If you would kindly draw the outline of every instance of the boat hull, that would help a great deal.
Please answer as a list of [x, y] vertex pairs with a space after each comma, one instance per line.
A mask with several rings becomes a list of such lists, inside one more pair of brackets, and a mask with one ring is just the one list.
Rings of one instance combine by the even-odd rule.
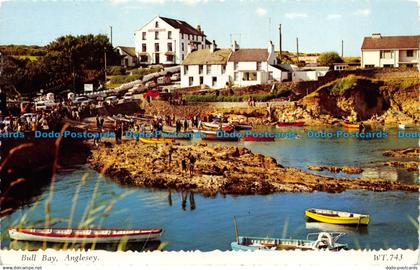
[[139, 139], [142, 143], [149, 144], [158, 144], [173, 143], [174, 141], [174, 139], [164, 138], [139, 138]]
[[275, 141], [275, 138], [273, 137], [251, 136], [251, 135], [249, 136], [244, 136], [244, 141], [255, 141], [266, 142]]
[[155, 241], [159, 241], [162, 230], [160, 229], [141, 229], [125, 230], [91, 229], [87, 230], [79, 229], [66, 229], [11, 229], [10, 228], [9, 233], [11, 240], [45, 242], [58, 243], [114, 243], [122, 241], [134, 242]]
[[358, 129], [360, 128], [360, 124], [354, 124], [346, 122], [344, 122], [343, 121], [342, 126], [348, 129]]
[[238, 141], [239, 139], [239, 137], [228, 137], [222, 136], [224, 137], [217, 136], [217, 131], [201, 130], [194, 130], [195, 133], [200, 133], [200, 136], [202, 140], [217, 141]]
[[[314, 212], [310, 210], [306, 210], [305, 215], [309, 218], [314, 220], [317, 221], [325, 223], [341, 225], [368, 225], [369, 221], [369, 215], [363, 215], [344, 212], [337, 211], [333, 211], [331, 212], [339, 213], [343, 213], [346, 215], [329, 215], [317, 212]], [[325, 210], [323, 211], [327, 211], [329, 210]], [[354, 216], [349, 216], [352, 215]]]
[[297, 121], [299, 122], [280, 122], [276, 125], [279, 127], [300, 127], [305, 125], [305, 122], [301, 121]]

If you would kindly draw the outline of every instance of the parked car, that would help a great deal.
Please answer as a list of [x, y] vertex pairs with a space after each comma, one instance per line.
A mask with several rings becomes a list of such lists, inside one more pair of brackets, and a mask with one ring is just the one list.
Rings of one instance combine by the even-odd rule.
[[123, 98], [125, 102], [126, 101], [132, 101], [133, 97], [134, 96], [130, 93], [126, 93]]
[[157, 84], [153, 81], [150, 81], [145, 84], [145, 85], [147, 88], [151, 88], [156, 87]]
[[55, 107], [56, 103], [48, 101], [39, 101], [35, 103], [35, 111], [46, 110], [51, 109], [54, 105]]
[[174, 74], [169, 78], [173, 81], [179, 81], [180, 79], [180, 74], [178, 73], [176, 73]]
[[110, 105], [119, 103], [118, 102], [118, 98], [115, 96], [110, 96], [105, 98], [105, 103], [109, 104]]
[[75, 104], [79, 104], [92, 102], [92, 99], [89, 98], [85, 96], [78, 96], [80, 97], [76, 97], [73, 102]]
[[162, 76], [157, 79], [157, 84], [159, 85], [163, 85], [170, 84], [171, 82], [171, 78], [167, 76]]

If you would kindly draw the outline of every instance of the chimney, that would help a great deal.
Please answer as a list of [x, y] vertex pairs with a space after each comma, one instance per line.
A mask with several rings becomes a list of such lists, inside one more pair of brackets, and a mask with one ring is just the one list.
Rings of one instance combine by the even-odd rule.
[[379, 33], [373, 33], [372, 36], [373, 39], [380, 39], [381, 38], [381, 34]]
[[201, 33], [203, 33], [201, 29], [201, 26], [199, 25], [198, 24], [196, 28], [198, 32], [199, 31]]
[[217, 43], [216, 45], [215, 40], [213, 40], [212, 44], [210, 46], [210, 50], [211, 52], [215, 52], [217, 48]]
[[268, 53], [270, 54], [274, 52], [274, 45], [270, 39], [268, 47]]
[[237, 43], [235, 39], [232, 43], [232, 51], [234, 52], [238, 50], [240, 49], [238, 48], [240, 48], [238, 43]]

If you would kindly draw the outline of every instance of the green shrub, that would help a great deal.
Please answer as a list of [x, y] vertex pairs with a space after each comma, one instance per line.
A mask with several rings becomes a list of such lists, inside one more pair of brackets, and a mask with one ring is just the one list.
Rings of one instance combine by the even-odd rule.
[[118, 66], [112, 66], [107, 68], [107, 74], [110, 75], [125, 75], [126, 73], [126, 71], [124, 67]]
[[132, 75], [138, 75], [142, 76], [153, 73], [161, 71], [160, 70], [160, 68], [138, 68], [140, 69], [135, 69], [130, 71]]
[[110, 83], [113, 84], [122, 84], [126, 83], [140, 79], [140, 77], [139, 76], [131, 75], [115, 75], [117, 76], [113, 76], [110, 80]]
[[248, 97], [252, 97], [258, 102], [266, 102], [273, 99], [278, 98], [285, 95], [287, 93], [291, 91], [289, 90], [284, 90], [280, 92], [275, 94], [255, 94], [238, 96], [236, 95], [227, 96], [205, 95], [197, 95], [191, 94], [185, 95], [183, 96], [186, 101], [193, 102], [242, 102], [246, 101], [250, 98]]

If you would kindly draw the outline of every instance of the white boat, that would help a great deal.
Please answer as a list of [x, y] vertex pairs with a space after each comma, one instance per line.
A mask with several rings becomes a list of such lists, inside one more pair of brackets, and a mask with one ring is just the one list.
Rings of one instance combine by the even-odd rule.
[[408, 128], [408, 126], [404, 124], [398, 124], [398, 128], [400, 129], [404, 129]]
[[66, 243], [113, 243], [123, 241], [133, 242], [154, 241], [159, 241], [163, 229], [102, 229], [98, 228], [92, 229], [64, 228], [11, 228], [9, 231], [10, 239], [24, 241], [39, 241], [43, 242]]

